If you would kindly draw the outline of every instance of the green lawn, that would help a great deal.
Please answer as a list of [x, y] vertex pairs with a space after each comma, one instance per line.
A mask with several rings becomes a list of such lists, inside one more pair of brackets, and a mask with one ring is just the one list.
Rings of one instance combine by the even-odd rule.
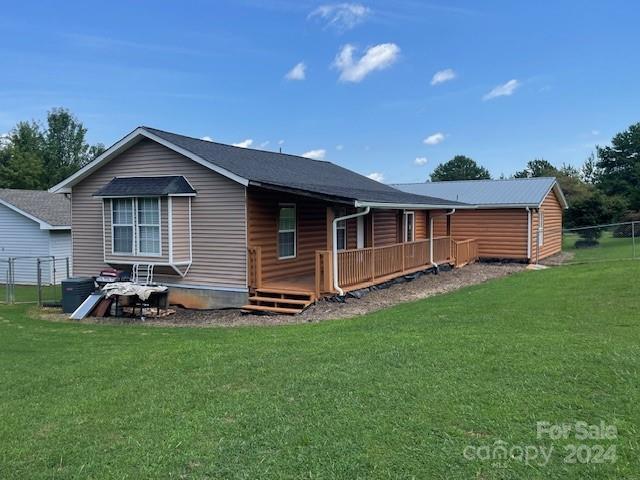
[[[37, 286], [31, 285], [15, 285], [15, 303], [37, 303], [38, 295]], [[42, 298], [43, 302], [48, 301], [61, 301], [61, 286], [59, 285], [42, 286]], [[7, 300], [7, 288], [5, 284], [0, 284], [0, 303], [5, 303]]]
[[[573, 232], [563, 235], [563, 251], [575, 252], [571, 262], [578, 263], [600, 261], [610, 261], [626, 259], [630, 259], [634, 257], [633, 241], [631, 237], [621, 238], [614, 238], [611, 231], [605, 231], [598, 240], [598, 245], [587, 248], [575, 248], [575, 242], [582, 237]], [[640, 232], [637, 233], [636, 242], [635, 258], [640, 259]]]
[[[0, 308], [0, 478], [60, 479], [67, 478], [275, 478], [474, 478], [637, 478], [640, 473], [640, 284], [640, 261], [622, 263], [572, 266], [525, 273], [350, 320], [267, 328], [198, 329], [51, 323], [30, 318], [24, 305]], [[511, 446], [555, 447], [547, 466], [508, 460], [502, 466], [463, 457], [466, 446], [491, 446], [500, 439]], [[616, 425], [617, 440], [590, 441], [537, 439], [536, 421]], [[565, 464], [567, 444], [616, 445], [617, 462], [601, 464]]]

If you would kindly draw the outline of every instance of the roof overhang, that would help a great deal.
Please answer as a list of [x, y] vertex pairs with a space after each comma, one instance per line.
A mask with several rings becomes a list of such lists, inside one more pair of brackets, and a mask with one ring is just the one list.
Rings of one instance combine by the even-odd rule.
[[70, 193], [72, 187], [119, 155], [133, 146], [145, 138], [152, 140], [170, 149], [219, 174], [245, 186], [250, 182], [248, 180], [209, 162], [190, 151], [176, 145], [152, 133], [141, 127], [139, 127], [110, 147], [102, 154], [74, 174], [49, 189], [50, 193]]
[[553, 189], [563, 209], [568, 209], [569, 207], [568, 203], [560, 186], [556, 178], [551, 186], [538, 206], [538, 208], [540, 207], [548, 195]]
[[475, 209], [475, 206], [466, 204], [429, 204], [407, 203], [388, 203], [382, 202], [360, 201], [355, 201], [355, 207], [367, 207], [385, 209], [427, 209], [431, 210], [436, 209]]
[[52, 225], [32, 215], [17, 207], [11, 203], [4, 200], [0, 198], [0, 205], [4, 205], [4, 206], [37, 223], [41, 230], [70, 230], [72, 226], [58, 225]]

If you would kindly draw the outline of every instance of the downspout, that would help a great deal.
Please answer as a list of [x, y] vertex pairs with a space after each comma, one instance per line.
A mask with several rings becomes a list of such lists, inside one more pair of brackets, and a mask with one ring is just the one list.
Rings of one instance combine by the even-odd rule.
[[338, 222], [367, 215], [370, 211], [370, 207], [368, 205], [364, 210], [359, 212], [341, 217], [335, 218], [332, 223], [332, 249], [333, 271], [333, 285], [334, 289], [338, 292], [340, 296], [344, 296], [344, 292], [339, 286], [338, 278], [337, 237], [337, 224]]
[[527, 246], [527, 257], [528, 261], [531, 261], [531, 244], [532, 238], [531, 240], [532, 230], [532, 213], [530, 207], [526, 207], [526, 209], [528, 216], [528, 222], [527, 227], [528, 225]]
[[430, 248], [430, 263], [435, 266], [436, 270], [439, 268], [439, 265], [433, 261], [433, 219], [442, 216], [449, 216], [455, 213], [456, 209], [454, 208], [448, 212], [444, 214], [440, 215], [436, 215], [434, 216], [430, 215], [430, 226], [429, 230], [430, 234], [430, 240], [429, 244]]

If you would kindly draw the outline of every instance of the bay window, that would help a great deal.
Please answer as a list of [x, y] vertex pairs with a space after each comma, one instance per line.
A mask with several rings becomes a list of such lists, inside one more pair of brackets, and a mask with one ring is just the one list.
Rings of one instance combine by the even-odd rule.
[[157, 256], [161, 254], [160, 224], [160, 199], [156, 197], [150, 198], [120, 198], [112, 199], [112, 254], [151, 256]]

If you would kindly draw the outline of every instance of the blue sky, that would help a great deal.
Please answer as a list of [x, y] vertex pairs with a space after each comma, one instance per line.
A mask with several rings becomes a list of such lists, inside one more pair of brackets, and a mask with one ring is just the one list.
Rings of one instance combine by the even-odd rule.
[[613, 134], [640, 120], [640, 59], [637, 30], [640, 18], [640, 3], [633, 1], [529, 1], [357, 1], [348, 3], [298, 0], [174, 1], [147, 2], [14, 2], [4, 5], [0, 19], [0, 132], [8, 131], [17, 121], [44, 117], [46, 110], [59, 105], [71, 109], [88, 127], [90, 141], [111, 144], [140, 124], [228, 143], [250, 142], [254, 147], [322, 157], [367, 175], [376, 174], [386, 182], [423, 181], [437, 164], [461, 153], [472, 157], [496, 175], [513, 173], [532, 158], [543, 157], [555, 164], [581, 164], [596, 144], [606, 144]]

